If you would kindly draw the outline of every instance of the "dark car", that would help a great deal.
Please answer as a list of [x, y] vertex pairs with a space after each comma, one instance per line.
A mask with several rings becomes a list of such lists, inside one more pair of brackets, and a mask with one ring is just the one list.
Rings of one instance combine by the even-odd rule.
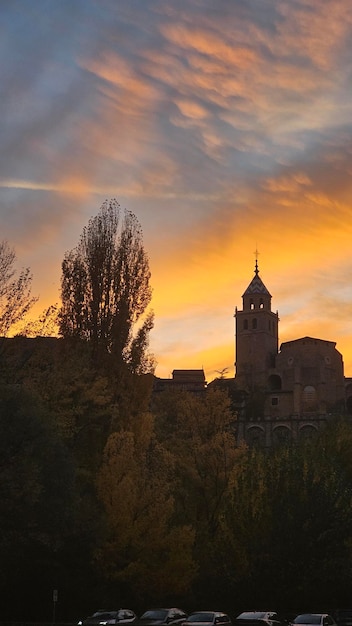
[[225, 613], [218, 611], [197, 611], [190, 614], [184, 623], [184, 626], [213, 626], [217, 625], [226, 626], [232, 626], [231, 620], [229, 616]]
[[184, 623], [187, 618], [187, 614], [182, 610], [178, 608], [159, 608], [157, 609], [152, 609], [148, 610], [135, 622], [135, 626], [158, 626], [170, 624], [180, 624]]
[[123, 625], [128, 624], [132, 624], [137, 620], [137, 615], [133, 611], [129, 609], [107, 610], [101, 609], [85, 619], [78, 622], [79, 626], [90, 626], [114, 624], [119, 624]]
[[281, 626], [284, 624], [284, 620], [280, 617], [278, 613], [274, 611], [246, 611], [238, 615], [234, 621], [234, 626]]

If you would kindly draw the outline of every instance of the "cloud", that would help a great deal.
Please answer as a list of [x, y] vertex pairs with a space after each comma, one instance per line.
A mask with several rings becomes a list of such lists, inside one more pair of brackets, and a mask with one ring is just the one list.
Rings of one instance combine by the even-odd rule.
[[347, 0], [324, 4], [316, 0], [251, 2], [214, 0], [142, 1], [81, 0], [30, 4], [16, 0], [2, 11], [0, 54], [7, 60], [0, 70], [3, 96], [0, 103], [1, 144], [0, 165], [1, 232], [16, 248], [20, 262], [33, 268], [35, 291], [56, 302], [62, 256], [75, 245], [84, 226], [106, 197], [117, 197], [121, 205], [135, 212], [142, 225], [151, 264], [157, 322], [154, 336], [160, 372], [171, 367], [204, 366], [211, 372], [228, 367], [233, 346], [233, 311], [252, 276], [255, 250], [258, 246], [261, 274], [273, 296], [273, 305], [280, 310], [283, 337], [320, 332], [345, 343], [343, 353], [350, 345], [350, 276], [352, 133], [351, 63], [352, 7]]

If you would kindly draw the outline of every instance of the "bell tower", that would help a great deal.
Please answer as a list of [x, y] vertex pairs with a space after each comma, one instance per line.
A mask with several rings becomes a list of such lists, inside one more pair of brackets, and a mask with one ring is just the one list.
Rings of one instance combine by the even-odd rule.
[[275, 367], [275, 359], [278, 352], [278, 313], [271, 312], [271, 295], [259, 276], [257, 253], [256, 258], [254, 276], [244, 293], [242, 297], [242, 310], [235, 309], [236, 347], [236, 378], [239, 388], [250, 392], [257, 388], [266, 388], [270, 369]]

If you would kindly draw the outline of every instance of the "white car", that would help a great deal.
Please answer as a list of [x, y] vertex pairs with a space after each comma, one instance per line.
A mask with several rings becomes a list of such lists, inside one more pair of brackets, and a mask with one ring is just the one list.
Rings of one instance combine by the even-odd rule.
[[273, 611], [247, 611], [243, 612], [236, 617], [235, 622], [239, 626], [254, 626], [258, 623], [258, 626], [264, 626], [268, 623], [268, 626], [278, 626], [282, 624], [282, 621], [279, 616], [277, 612]]
[[105, 626], [114, 624], [124, 626], [128, 624], [133, 624], [134, 621], [136, 621], [137, 617], [135, 613], [129, 609], [120, 609], [118, 610], [100, 610], [96, 612], [91, 616], [85, 619], [78, 622], [78, 626]]
[[332, 616], [326, 613], [306, 613], [298, 615], [293, 621], [292, 624], [296, 625], [305, 626], [338, 626]]

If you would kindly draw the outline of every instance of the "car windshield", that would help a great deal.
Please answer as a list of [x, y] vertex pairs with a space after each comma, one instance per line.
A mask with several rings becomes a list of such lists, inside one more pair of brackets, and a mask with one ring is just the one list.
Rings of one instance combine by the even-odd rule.
[[297, 624], [306, 624], [319, 625], [321, 622], [321, 615], [317, 614], [303, 614], [298, 616], [294, 619], [294, 623]]
[[101, 620], [105, 620], [112, 619], [116, 617], [116, 612], [107, 612], [103, 613], [98, 613], [93, 616], [96, 617], [100, 619]]
[[141, 620], [147, 620], [151, 619], [156, 620], [162, 620], [166, 618], [168, 613], [167, 610], [160, 609], [158, 610], [149, 610], [144, 613], [141, 617]]
[[252, 612], [245, 612], [240, 614], [237, 618], [238, 619], [249, 619], [251, 620], [256, 619], [260, 620], [261, 619], [265, 619], [267, 615], [267, 613], [265, 612], [256, 611]]
[[189, 622], [213, 622], [214, 614], [210, 612], [201, 612], [197, 613], [194, 613], [189, 616], [187, 620]]

